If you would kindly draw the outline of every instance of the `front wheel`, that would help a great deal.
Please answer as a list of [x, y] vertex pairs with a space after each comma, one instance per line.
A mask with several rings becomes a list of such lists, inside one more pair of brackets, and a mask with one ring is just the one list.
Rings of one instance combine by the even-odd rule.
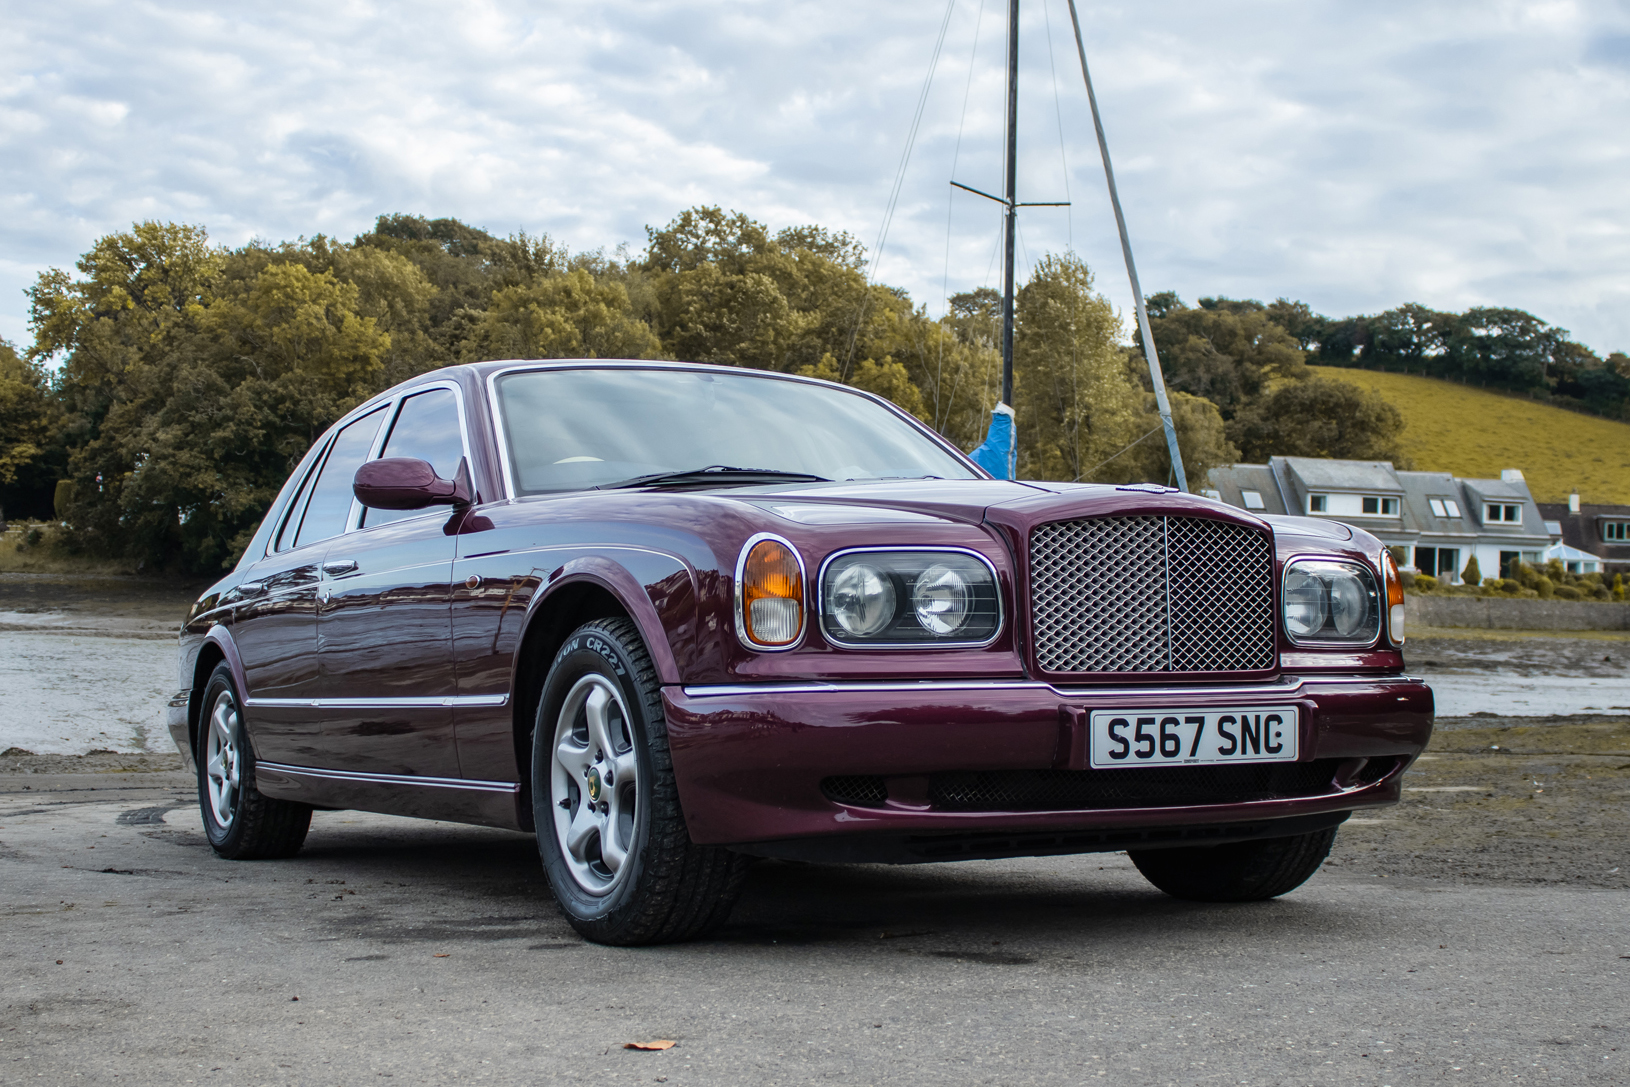
[[228, 859], [271, 859], [291, 857], [300, 849], [308, 832], [312, 811], [310, 805], [265, 797], [255, 786], [255, 758], [243, 726], [239, 699], [230, 668], [223, 661], [212, 673], [204, 693], [202, 731], [196, 750], [199, 799], [206, 836], [216, 853]]
[[727, 850], [692, 844], [679, 804], [655, 669], [634, 625], [626, 619], [601, 619], [585, 625], [568, 637], [555, 657], [538, 704], [533, 733], [532, 768], [533, 807], [540, 855], [554, 894], [570, 924], [588, 939], [617, 946], [689, 940], [724, 922], [740, 890], [747, 860]]
[[1174, 897], [1202, 902], [1239, 902], [1265, 900], [1288, 893], [1309, 879], [1326, 859], [1335, 838], [1336, 827], [1307, 834], [1213, 846], [1129, 851], [1129, 856], [1141, 873], [1157, 888]]

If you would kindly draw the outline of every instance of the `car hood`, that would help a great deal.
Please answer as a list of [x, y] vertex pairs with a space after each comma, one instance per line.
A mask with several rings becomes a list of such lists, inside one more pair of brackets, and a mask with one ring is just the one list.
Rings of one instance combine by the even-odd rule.
[[1150, 484], [1115, 485], [989, 480], [902, 480], [834, 483], [740, 489], [716, 494], [752, 505], [785, 519], [808, 524], [874, 523], [933, 518], [973, 524], [996, 522], [1017, 527], [1062, 517], [1190, 513], [1260, 524], [1260, 519], [1237, 508], [1209, 499]]

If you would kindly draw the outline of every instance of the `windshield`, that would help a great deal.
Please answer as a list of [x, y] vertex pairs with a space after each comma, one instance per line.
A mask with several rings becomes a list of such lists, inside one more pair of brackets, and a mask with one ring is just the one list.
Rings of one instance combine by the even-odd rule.
[[497, 380], [497, 392], [509, 454], [520, 494], [592, 488], [655, 473], [684, 472], [716, 466], [807, 474], [830, 480], [933, 477], [968, 479], [976, 474], [917, 429], [871, 399], [838, 389], [753, 375], [653, 369], [573, 369], [510, 373]]

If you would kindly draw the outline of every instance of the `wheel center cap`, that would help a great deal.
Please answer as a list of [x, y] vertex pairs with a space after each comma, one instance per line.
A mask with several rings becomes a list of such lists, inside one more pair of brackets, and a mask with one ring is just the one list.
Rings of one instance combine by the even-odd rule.
[[598, 803], [601, 797], [602, 789], [602, 781], [598, 767], [590, 767], [587, 774], [587, 786], [588, 794], [592, 802]]

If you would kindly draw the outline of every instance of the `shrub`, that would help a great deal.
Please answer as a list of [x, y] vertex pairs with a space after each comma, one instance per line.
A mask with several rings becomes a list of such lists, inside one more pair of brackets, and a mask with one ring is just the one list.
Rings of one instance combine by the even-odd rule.
[[1558, 585], [1553, 590], [1555, 597], [1559, 599], [1570, 600], [1578, 600], [1583, 599], [1585, 595], [1579, 588], [1569, 585]]
[[1482, 579], [1479, 565], [1476, 556], [1472, 555], [1469, 559], [1461, 575], [1464, 584], [1475, 587], [1481, 585]]
[[1498, 590], [1504, 593], [1512, 595], [1520, 594], [1523, 590], [1521, 582], [1515, 579], [1499, 579], [1497, 585]]
[[1611, 592], [1614, 600], [1619, 601], [1624, 601], [1626, 597], [1626, 590], [1623, 574], [1616, 574], [1613, 580]]
[[1414, 579], [1414, 587], [1416, 592], [1431, 592], [1438, 588], [1438, 579], [1432, 575], [1417, 573]]
[[1536, 577], [1533, 587], [1541, 599], [1548, 599], [1553, 597], [1555, 593], [1555, 585], [1549, 577], [1542, 575]]
[[1399, 576], [1400, 582], [1403, 588], [1407, 590], [1415, 588], [1417, 573], [1412, 570], [1399, 570]]
[[1543, 574], [1555, 584], [1565, 583], [1569, 580], [1570, 576], [1567, 572], [1563, 563], [1560, 559], [1554, 558], [1546, 561]]

